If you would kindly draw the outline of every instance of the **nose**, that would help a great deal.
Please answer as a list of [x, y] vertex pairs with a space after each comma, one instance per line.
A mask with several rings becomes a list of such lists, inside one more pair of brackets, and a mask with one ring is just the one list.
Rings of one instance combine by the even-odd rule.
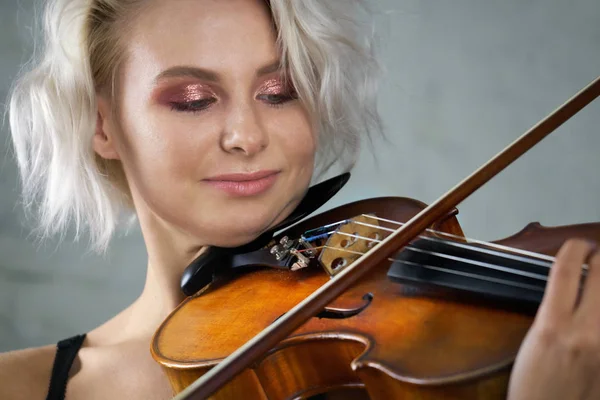
[[234, 154], [238, 153], [249, 157], [254, 155], [265, 149], [268, 145], [269, 141], [268, 135], [254, 109], [250, 104], [240, 104], [232, 107], [230, 114], [221, 138], [221, 146], [224, 151]]

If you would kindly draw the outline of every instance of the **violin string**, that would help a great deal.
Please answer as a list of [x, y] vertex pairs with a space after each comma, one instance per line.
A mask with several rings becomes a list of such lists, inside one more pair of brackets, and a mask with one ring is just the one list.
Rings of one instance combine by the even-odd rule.
[[480, 261], [472, 260], [467, 258], [455, 256], [434, 251], [420, 249], [412, 246], [406, 246], [405, 248], [418, 253], [436, 256], [438, 257], [470, 264], [481, 267], [528, 277], [534, 279], [542, 280], [546, 281], [547, 275], [538, 274], [525, 271], [516, 270], [512, 268], [500, 266], [498, 265]]
[[[419, 235], [418, 238], [436, 242], [443, 242], [451, 246], [464, 248], [472, 251], [510, 258], [517, 261], [527, 262], [533, 264], [546, 268], [550, 268], [555, 259], [554, 257], [529, 251], [496, 244], [479, 240], [455, 235], [443, 232], [439, 232], [431, 229], [426, 229], [426, 231], [449, 237], [455, 239], [465, 240], [501, 250], [504, 252], [496, 252], [492, 250], [452, 241], [443, 241], [438, 238]], [[396, 232], [393, 229], [358, 221], [348, 220], [344, 220], [338, 222], [329, 224], [322, 227], [307, 232], [320, 230], [334, 226], [338, 226], [348, 222], [389, 232]], [[364, 217], [372, 218], [378, 220], [398, 225], [405, 225], [396, 221], [375, 217], [367, 214], [363, 214]], [[338, 231], [330, 231], [313, 237], [305, 238], [306, 241], [314, 240], [323, 236], [327, 236]], [[528, 258], [524, 258], [506, 253], [507, 251], [527, 256]], [[541, 259], [549, 262], [545, 264]], [[587, 264], [583, 267], [587, 270]]]
[[[512, 268], [500, 266], [495, 264], [472, 260], [465, 258], [432, 251], [419, 249], [409, 245], [404, 248], [412, 251], [435, 256], [474, 265], [480, 267], [522, 276], [543, 281], [547, 281], [547, 277], [544, 275], [532, 273], [525, 271], [516, 270]], [[334, 250], [343, 251], [362, 256], [367, 253], [358, 252], [344, 248], [339, 248], [332, 246], [322, 246], [311, 248], [314, 250], [321, 248], [326, 248]], [[344, 232], [336, 232], [339, 234], [376, 243], [381, 242], [380, 240], [369, 238], [358, 235], [349, 234]], [[403, 260], [389, 258], [387, 259], [393, 262], [399, 261], [406, 262]]]
[[497, 283], [509, 286], [538, 291], [543, 292], [543, 288], [523, 283], [510, 281], [498, 278], [484, 276], [476, 274], [439, 267], [418, 263], [411, 262], [407, 261], [402, 261], [406, 264], [410, 264], [420, 268], [428, 269], [471, 278], [477, 279], [489, 282]]
[[[527, 263], [550, 269], [555, 257], [497, 244], [438, 231], [431, 229], [426, 229], [427, 232], [433, 233], [450, 238], [471, 242], [467, 244], [453, 241], [448, 241], [438, 238], [419, 235], [418, 238], [436, 242], [440, 242], [452, 246]], [[423, 250], [410, 246], [406, 246], [407, 249], [444, 258], [447, 258], [495, 270], [540, 280], [547, 281], [547, 276], [514, 269], [454, 256], [448, 255], [442, 253]], [[335, 230], [324, 233], [321, 232], [326, 229], [332, 227], [338, 227], [343, 224], [351, 222], [360, 225], [388, 232], [396, 231], [393, 229], [350, 219], [347, 219], [342, 221], [334, 222], [306, 232], [306, 233], [318, 231], [321, 233], [314, 237], [304, 239], [308, 241], [315, 240], [315, 238], [326, 237], [336, 233], [345, 235], [355, 238], [377, 243], [382, 241], [375, 239], [346, 233]], [[363, 217], [401, 226], [405, 224], [404, 223], [367, 214], [362, 214]], [[352, 251], [346, 248], [337, 248], [329, 246], [319, 246], [311, 249], [328, 248], [355, 254], [362, 256], [366, 253]], [[502, 252], [470, 245], [472, 243], [478, 244], [497, 249], [502, 250]], [[582, 276], [587, 276], [588, 265], [583, 263], [582, 268]], [[406, 261], [389, 258], [392, 262], [399, 261], [406, 262]], [[524, 255], [528, 258], [518, 256], [510, 253], [515, 253]], [[429, 269], [441, 267], [429, 266]]]
[[[512, 252], [535, 258], [539, 258], [553, 263], [555, 261], [555, 257], [530, 251], [511, 247], [476, 239], [460, 236], [445, 232], [437, 231], [430, 229], [426, 229], [426, 231], [450, 238], [454, 239], [465, 240], [471, 243], [479, 244], [505, 251]], [[363, 214], [362, 216], [380, 221], [386, 222], [400, 226], [406, 225], [404, 223], [367, 214]]]
[[[495, 256], [507, 258], [516, 261], [537, 265], [537, 266], [550, 269], [556, 258], [548, 255], [538, 253], [479, 240], [460, 236], [428, 229], [427, 231], [455, 239], [463, 240], [467, 240], [473, 243], [480, 244], [501, 250], [502, 251], [496, 251], [475, 246], [471, 246], [471, 243], [464, 243], [453, 241], [446, 241], [439, 238], [427, 236], [417, 236], [421, 239], [428, 240], [434, 242], [443, 243], [451, 246]], [[394, 232], [395, 230], [358, 221], [352, 221], [353, 223], [387, 231]], [[363, 214], [363, 216], [399, 225], [404, 225], [404, 223], [394, 221]], [[584, 273], [590, 268], [585, 262], [582, 266]], [[511, 252], [523, 255], [527, 257], [522, 257], [506, 252]]]
[[[437, 242], [441, 242], [450, 246], [462, 248], [472, 251], [505, 258], [537, 265], [544, 268], [550, 268], [551, 264], [545, 262], [540, 260], [531, 259], [522, 257], [507, 253], [499, 252], [493, 250], [476, 247], [471, 247], [467, 244], [459, 243], [451, 241], [445, 241], [437, 238], [426, 236], [420, 236], [421, 239]], [[319, 237], [325, 236], [329, 236], [336, 233], [373, 242], [379, 242], [380, 240], [364, 237], [357, 235], [353, 235], [333, 230], [319, 235]], [[374, 225], [357, 221], [353, 221], [355, 224], [392, 232], [394, 231], [393, 229], [381, 227], [377, 225]], [[314, 238], [304, 238], [308, 241], [314, 240]]]
[[[438, 243], [443, 243], [453, 247], [463, 248], [467, 250], [510, 259], [516, 261], [530, 263], [545, 268], [550, 268], [552, 264], [550, 262], [534, 259], [527, 257], [527, 258], [504, 252], [499, 252], [494, 250], [471, 246], [468, 244], [452, 241], [448, 241], [433, 237], [427, 236], [419, 236], [420, 239], [426, 240]], [[392, 229], [379, 227], [378, 225], [374, 225], [358, 221], [354, 221], [356, 224], [389, 231], [395, 231]], [[456, 236], [454, 237], [461, 238]]]
[[[426, 264], [411, 262], [411, 261], [392, 259], [394, 258], [388, 258], [388, 260], [394, 262], [398, 261], [407, 264], [426, 269], [448, 273], [454, 275], [458, 275], [490, 282], [499, 283], [507, 285], [526, 289], [541, 290], [541, 288], [536, 286], [518, 282], [510, 281], [498, 278], [490, 277], [472, 273], [461, 271], [440, 267], [433, 266]], [[364, 255], [365, 253], [358, 252], [351, 250], [324, 245], [324, 246], [315, 247], [313, 250], [322, 249], [328, 249], [342, 251], [358, 255]], [[546, 277], [541, 277], [537, 279], [547, 282]]]

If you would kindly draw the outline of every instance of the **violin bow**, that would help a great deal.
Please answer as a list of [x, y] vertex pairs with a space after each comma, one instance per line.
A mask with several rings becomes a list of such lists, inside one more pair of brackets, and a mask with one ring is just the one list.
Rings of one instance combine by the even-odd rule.
[[415, 216], [406, 223], [321, 287], [202, 376], [177, 395], [174, 400], [206, 399], [214, 393], [313, 317], [376, 266], [396, 252], [400, 250], [432, 224], [444, 216], [465, 199], [496, 175], [525, 153], [600, 95], [600, 76], [586, 87], [512, 143], [465, 179]]

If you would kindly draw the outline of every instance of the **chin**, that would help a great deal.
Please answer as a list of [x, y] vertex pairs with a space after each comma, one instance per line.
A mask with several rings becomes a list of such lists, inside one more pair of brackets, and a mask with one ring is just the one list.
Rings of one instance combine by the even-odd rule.
[[211, 230], [209, 243], [215, 246], [224, 247], [235, 247], [247, 244], [285, 219], [290, 214], [284, 210], [273, 215], [273, 207], [269, 210], [264, 210], [264, 214], [256, 210], [247, 213], [239, 220], [230, 224], [213, 224], [214, 229]]
[[232, 248], [242, 246], [253, 241], [257, 236], [250, 236], [243, 238], [239, 235], [234, 236], [224, 237], [215, 239], [211, 241], [210, 245], [216, 247], [228, 248]]
[[[261, 213], [256, 210], [245, 213], [238, 218], [230, 218], [224, 217], [216, 219], [204, 220], [188, 221], [187, 231], [204, 243], [212, 246], [223, 247], [235, 247], [244, 245], [254, 240], [276, 223], [278, 222], [279, 218], [271, 213]], [[217, 213], [214, 215], [223, 215], [223, 213]]]
[[252, 201], [245, 199], [245, 201], [220, 201], [203, 199], [203, 207], [198, 209], [202, 211], [198, 214], [179, 221], [189, 233], [208, 245], [220, 247], [238, 247], [251, 242], [265, 232], [282, 221], [290, 214], [300, 201], [303, 193], [299, 193], [290, 199], [279, 197], [274, 198], [270, 196]]
[[228, 229], [224, 227], [220, 229], [216, 226], [208, 241], [211, 246], [223, 247], [228, 248], [241, 246], [251, 242], [260, 236], [264, 232], [268, 230], [268, 225], [259, 227], [237, 227], [234, 229], [230, 228]]

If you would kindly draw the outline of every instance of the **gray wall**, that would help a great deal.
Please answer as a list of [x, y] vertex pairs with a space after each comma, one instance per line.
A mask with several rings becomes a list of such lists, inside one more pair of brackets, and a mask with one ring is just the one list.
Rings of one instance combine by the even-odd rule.
[[[600, 74], [600, 3], [596, 0], [465, 0], [443, 1], [419, 0], [380, 0], [376, 3], [387, 13], [378, 19], [384, 40], [384, 61], [389, 73], [382, 91], [380, 104], [392, 145], [375, 144], [375, 158], [365, 151], [348, 186], [327, 207], [362, 198], [383, 195], [409, 196], [429, 203], [436, 198]], [[89, 330], [122, 309], [140, 293], [144, 276], [145, 252], [138, 232], [115, 241], [105, 259], [86, 253], [84, 246], [67, 243], [57, 248], [55, 241], [39, 248], [34, 245], [18, 203], [17, 171], [9, 152], [8, 129], [4, 125], [0, 169], [0, 351], [51, 343], [72, 334]], [[467, 235], [484, 239], [500, 238], [516, 232], [532, 220], [550, 225], [600, 221], [599, 145], [600, 104], [598, 100], [461, 205], [460, 220]], [[32, 0], [2, 0], [0, 11], [0, 95], [3, 99], [21, 61], [29, 54]]]

